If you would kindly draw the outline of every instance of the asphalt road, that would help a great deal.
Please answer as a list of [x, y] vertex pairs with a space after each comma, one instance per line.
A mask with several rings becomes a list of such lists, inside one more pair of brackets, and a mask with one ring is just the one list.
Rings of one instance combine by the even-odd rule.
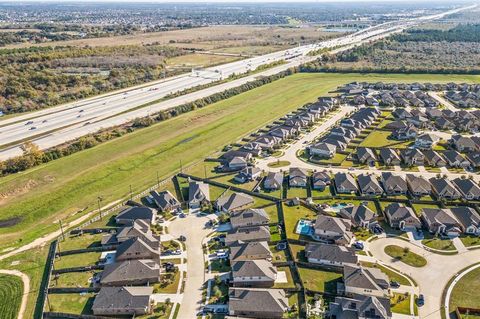
[[[335, 51], [344, 50], [354, 45], [399, 32], [418, 23], [440, 18], [467, 8], [461, 8], [440, 14], [405, 20], [390, 22], [376, 26], [342, 37], [315, 44], [311, 44], [247, 59], [201, 70], [148, 84], [63, 105], [23, 115], [0, 121], [0, 146], [4, 148], [0, 152], [0, 161], [21, 154], [20, 143], [30, 139], [42, 149], [49, 148], [99, 130], [103, 128], [119, 125], [137, 118], [142, 117], [231, 88], [253, 80], [257, 77], [270, 75], [317, 58], [306, 55], [311, 51], [323, 48], [332, 48], [343, 47]], [[278, 60], [287, 60], [286, 64], [249, 76], [161, 102], [159, 100], [169, 94], [216, 81], [234, 74], [242, 74], [261, 66]]]

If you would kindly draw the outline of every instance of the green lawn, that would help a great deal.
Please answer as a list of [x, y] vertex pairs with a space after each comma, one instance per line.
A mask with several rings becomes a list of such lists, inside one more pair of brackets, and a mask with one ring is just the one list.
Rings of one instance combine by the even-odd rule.
[[298, 187], [289, 187], [287, 191], [287, 198], [296, 198], [294, 197], [302, 198], [306, 198], [307, 196], [307, 190], [306, 188]]
[[19, 311], [23, 293], [23, 285], [22, 281], [20, 277], [2, 274], [0, 274], [0, 310], [1, 318], [8, 319], [16, 319]]
[[480, 286], [480, 267], [467, 274], [458, 281], [453, 289], [450, 301], [450, 307], [453, 312], [457, 306], [462, 306], [460, 307], [480, 308], [480, 300], [479, 296]]
[[284, 219], [286, 234], [287, 238], [292, 239], [298, 239], [302, 236], [295, 233], [295, 229], [297, 224], [300, 219], [304, 219], [313, 220], [316, 218], [316, 213], [313, 211], [301, 205], [297, 206], [293, 206], [283, 205], [283, 211]]
[[95, 272], [73, 272], [71, 273], [66, 273], [58, 275], [53, 275], [51, 280], [50, 287], [90, 287], [92, 283], [88, 281], [95, 276]]
[[323, 293], [324, 292], [335, 294], [336, 292], [337, 283], [342, 280], [342, 274], [334, 272], [314, 269], [299, 267], [298, 269], [300, 276], [305, 288], [309, 290]]
[[73, 250], [78, 249], [82, 249], [100, 245], [100, 241], [105, 234], [91, 234], [85, 233], [82, 235], [66, 236], [65, 240], [59, 242], [59, 244], [61, 251]]
[[180, 279], [180, 270], [175, 272], [163, 273], [160, 279], [160, 283], [158, 283], [154, 284], [154, 293], [176, 294], [179, 285]]
[[85, 266], [91, 265], [95, 265], [98, 261], [101, 255], [101, 252], [87, 252], [89, 253], [84, 253], [68, 255], [59, 257], [56, 258], [54, 264], [56, 269]]
[[[77, 314], [92, 315], [93, 313], [91, 309], [94, 299], [95, 294], [91, 293], [82, 294], [76, 293], [70, 294], [49, 294], [49, 301], [51, 306], [50, 311], [57, 312], [72, 313]], [[48, 311], [48, 305], [47, 308]]]
[[391, 310], [392, 312], [406, 315], [410, 315], [410, 296], [408, 293], [406, 294], [393, 293], [393, 295], [390, 300], [391, 306]]
[[209, 154], [247, 134], [263, 126], [282, 115], [333, 90], [340, 84], [356, 81], [410, 82], [414, 81], [445, 82], [454, 81], [465, 82], [480, 81], [478, 76], [433, 75], [332, 74], [296, 74], [248, 92], [163, 122], [98, 146], [49, 163], [20, 174], [16, 174], [2, 178], [0, 185], [0, 194], [16, 194], [3, 199], [0, 209], [0, 215], [4, 219], [20, 216], [21, 220], [16, 226], [0, 229], [0, 248], [21, 245], [58, 228], [54, 221], [59, 219], [73, 219], [79, 211], [95, 209], [97, 196], [102, 196], [105, 203], [128, 197], [130, 184], [135, 193], [155, 183], [157, 171], [161, 178], [165, 178], [180, 168], [180, 159], [183, 167], [201, 160]]
[[289, 161], [284, 161], [276, 160], [278, 161], [271, 162], [267, 164], [268, 167], [275, 168], [285, 167], [291, 164], [290, 163]]
[[436, 237], [434, 237], [430, 234], [425, 232], [424, 236], [425, 238], [426, 239], [422, 240], [422, 244], [428, 247], [439, 250], [443, 250], [452, 251], [456, 250], [456, 249], [451, 239], [444, 239]]
[[466, 236], [461, 236], [460, 238], [463, 244], [467, 247], [473, 246], [480, 245], [480, 238], [477, 236], [468, 235]]
[[426, 259], [421, 256], [399, 246], [394, 245], [390, 245], [385, 247], [385, 253], [392, 257], [393, 258], [403, 262], [408, 265], [412, 266], [413, 267], [422, 267], [426, 265], [427, 263]]
[[387, 138], [392, 134], [388, 131], [380, 131], [375, 130], [370, 133], [360, 144], [359, 146], [366, 147], [372, 147], [379, 148], [386, 147], [395, 148], [399, 148], [399, 149], [408, 147], [411, 142], [409, 141], [399, 141]]

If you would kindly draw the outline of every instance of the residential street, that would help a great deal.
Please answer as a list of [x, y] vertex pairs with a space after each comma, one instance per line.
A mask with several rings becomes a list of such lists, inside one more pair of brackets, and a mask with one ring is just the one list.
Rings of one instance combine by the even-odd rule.
[[[367, 247], [376, 259], [408, 275], [416, 281], [419, 287], [419, 292], [425, 296], [425, 305], [419, 308], [419, 314], [420, 318], [440, 318], [440, 313], [443, 309], [441, 302], [442, 294], [449, 280], [463, 269], [469, 265], [480, 262], [480, 250], [471, 250], [463, 253], [452, 255], [442, 255], [429, 252], [411, 243], [395, 238], [380, 238], [368, 243]], [[427, 261], [427, 266], [419, 268], [412, 267], [387, 255], [384, 250], [387, 245], [396, 245], [402, 247], [408, 247], [410, 251], [424, 257]]]
[[189, 214], [184, 218], [177, 218], [169, 224], [168, 229], [173, 238], [177, 238], [181, 235], [186, 237], [186, 245], [187, 269], [186, 282], [180, 309], [178, 314], [177, 319], [188, 319], [195, 318], [197, 314], [201, 309], [202, 301], [202, 286], [206, 280], [205, 275], [205, 264], [202, 246], [202, 241], [208, 234], [212, 232], [212, 228], [205, 228], [205, 224], [216, 215], [206, 216], [202, 216], [195, 214]]

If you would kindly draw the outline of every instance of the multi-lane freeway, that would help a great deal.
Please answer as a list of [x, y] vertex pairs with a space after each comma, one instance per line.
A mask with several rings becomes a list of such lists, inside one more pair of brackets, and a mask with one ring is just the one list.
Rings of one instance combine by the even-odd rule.
[[[242, 84], [253, 80], [257, 77], [271, 75], [317, 58], [307, 53], [323, 48], [335, 48], [336, 51], [345, 50], [354, 45], [391, 35], [423, 22], [444, 17], [446, 15], [470, 8], [469, 6], [434, 15], [420, 17], [413, 19], [406, 19], [377, 25], [346, 36], [318, 43], [272, 53], [201, 70], [193, 70], [191, 74], [186, 74], [132, 88], [26, 114], [0, 121], [0, 161], [21, 154], [20, 144], [28, 140], [32, 141], [42, 149], [46, 149], [99, 130], [105, 128], [123, 124], [136, 118], [142, 117], [186, 103]], [[169, 94], [224, 79], [233, 74], [243, 74], [256, 69], [260, 66], [285, 59], [286, 63], [236, 80], [221, 83], [198, 91], [162, 101]]]

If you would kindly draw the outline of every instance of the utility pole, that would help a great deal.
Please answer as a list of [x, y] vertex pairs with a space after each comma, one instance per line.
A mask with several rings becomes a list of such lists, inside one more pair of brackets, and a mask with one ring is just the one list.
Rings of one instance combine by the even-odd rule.
[[180, 158], [180, 172], [183, 173], [183, 170], [182, 161]]
[[130, 190], [130, 200], [133, 201], [133, 195], [132, 186], [131, 183], [129, 186]]
[[204, 174], [206, 180], [207, 178], [207, 172], [205, 164], [204, 166]]
[[98, 209], [100, 218], [101, 221], [102, 219], [101, 209], [100, 202], [104, 199], [100, 196], [97, 197], [98, 202], [97, 200], [98, 205]]
[[157, 186], [160, 186], [159, 174], [158, 170], [156, 173], [157, 181]]
[[60, 228], [62, 235], [62, 239], [65, 240], [65, 238], [62, 222], [60, 218], [59, 223]]

